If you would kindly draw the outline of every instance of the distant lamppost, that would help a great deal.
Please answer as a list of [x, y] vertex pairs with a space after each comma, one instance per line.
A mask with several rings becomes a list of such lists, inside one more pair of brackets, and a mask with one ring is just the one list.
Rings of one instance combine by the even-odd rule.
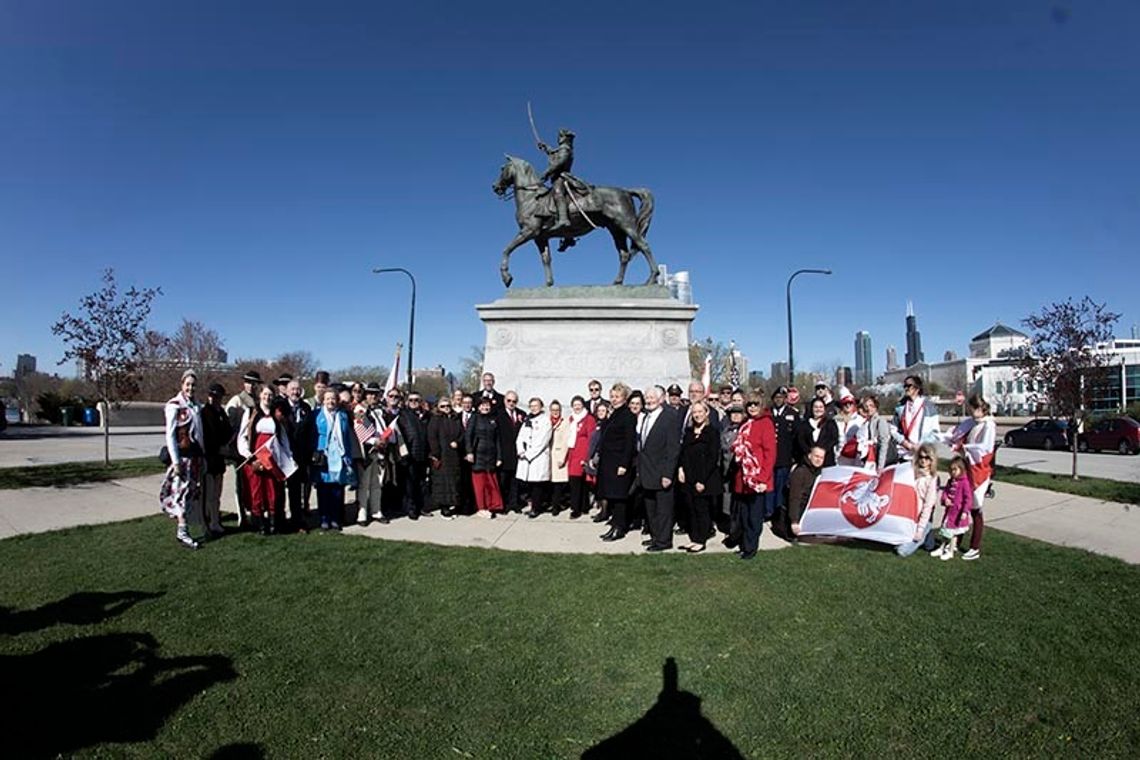
[[406, 269], [399, 267], [390, 267], [388, 268], [375, 268], [372, 272], [377, 274], [397, 272], [406, 275], [410, 280], [412, 289], [411, 294], [408, 349], [407, 366], [407, 385], [409, 392], [412, 388], [413, 376], [413, 359], [416, 301], [416, 281], [413, 275]]
[[792, 282], [798, 275], [808, 273], [827, 275], [831, 275], [833, 270], [827, 269], [800, 269], [791, 274], [787, 281], [786, 292], [788, 335], [788, 381], [789, 385], [794, 383], [794, 359], [791, 292]]

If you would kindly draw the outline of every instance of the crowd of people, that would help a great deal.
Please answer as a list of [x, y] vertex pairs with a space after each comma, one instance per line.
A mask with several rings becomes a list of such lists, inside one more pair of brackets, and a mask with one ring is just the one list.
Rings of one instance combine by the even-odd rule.
[[[979, 558], [984, 527], [983, 505], [992, 469], [996, 430], [987, 402], [976, 395], [968, 399], [969, 418], [943, 433], [937, 410], [924, 394], [920, 376], [906, 378], [903, 398], [889, 417], [880, 413], [878, 397], [818, 383], [801, 410], [789, 402], [789, 388], [780, 386], [768, 398], [727, 385], [708, 395], [702, 382], [636, 390], [621, 382], [613, 383], [604, 399], [602, 382], [594, 380], [564, 408], [560, 400], [528, 399], [523, 411], [516, 391], [499, 392], [492, 373], [483, 374], [480, 389], [427, 401], [419, 392], [356, 382], [332, 382], [327, 372], [316, 372], [308, 400], [300, 379], [285, 375], [268, 384], [254, 371], [243, 376], [243, 389], [226, 400], [226, 390], [216, 383], [208, 387], [204, 404], [197, 401], [197, 377], [190, 370], [182, 375], [180, 392], [165, 405], [166, 443], [162, 455], [169, 465], [159, 497], [164, 510], [177, 521], [177, 540], [196, 549], [204, 538], [222, 535], [221, 508], [227, 472], [240, 527], [266, 534], [338, 530], [349, 519], [363, 525], [397, 519], [476, 517], [488, 520], [503, 512], [520, 512], [532, 520], [546, 513], [607, 524], [600, 540], [612, 543], [640, 530], [646, 552], [672, 550], [677, 534], [688, 538], [679, 548], [700, 554], [717, 535], [744, 560], [755, 557], [765, 521], [784, 540], [798, 541], [801, 519], [821, 469], [837, 464], [877, 471], [900, 462], [913, 462], [920, 512], [914, 537], [896, 549], [904, 557], [924, 548], [939, 559], [953, 559], [964, 533], [971, 532], [964, 560]], [[941, 442], [955, 449], [944, 488], [939, 485], [935, 444]], [[935, 526], [935, 509], [940, 498], [945, 508], [942, 521]], [[316, 493], [316, 515], [311, 517], [311, 496]], [[191, 535], [191, 525], [201, 525], [199, 537]]]

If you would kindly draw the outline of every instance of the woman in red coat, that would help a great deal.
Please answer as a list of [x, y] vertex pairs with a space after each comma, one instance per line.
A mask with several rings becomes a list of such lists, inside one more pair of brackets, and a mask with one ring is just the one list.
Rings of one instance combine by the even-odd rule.
[[567, 421], [568, 425], [567, 437], [570, 445], [567, 461], [571, 515], [571, 519], [577, 519], [588, 510], [588, 490], [585, 478], [584, 466], [589, 458], [589, 447], [590, 439], [598, 424], [594, 417], [586, 408], [585, 400], [580, 396], [574, 396], [571, 402], [571, 414]]
[[764, 495], [774, 488], [774, 462], [776, 454], [776, 434], [771, 415], [767, 414], [759, 395], [754, 393], [746, 405], [748, 418], [742, 425], [732, 447], [733, 457], [736, 464], [732, 487], [733, 491], [741, 505], [741, 517], [744, 526], [739, 556], [743, 559], [753, 559], [758, 549], [764, 514]]

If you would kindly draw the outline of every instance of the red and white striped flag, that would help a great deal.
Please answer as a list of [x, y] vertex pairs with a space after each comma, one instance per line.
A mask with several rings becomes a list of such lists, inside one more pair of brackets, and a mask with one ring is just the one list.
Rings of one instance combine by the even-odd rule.
[[397, 342], [393, 362], [389, 377], [385, 385], [385, 393], [398, 387], [399, 367], [402, 345]]
[[849, 537], [896, 545], [913, 540], [919, 512], [912, 464], [904, 463], [886, 468], [879, 474], [855, 467], [839, 466], [824, 468], [816, 482], [801, 522], [801, 535], [825, 535]]

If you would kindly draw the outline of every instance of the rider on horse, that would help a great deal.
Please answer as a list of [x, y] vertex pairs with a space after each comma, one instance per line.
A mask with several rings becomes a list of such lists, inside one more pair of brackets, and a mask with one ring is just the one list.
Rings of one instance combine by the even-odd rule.
[[552, 148], [540, 140], [537, 147], [548, 155], [548, 166], [541, 178], [544, 183], [553, 179], [552, 187], [557, 213], [557, 220], [551, 231], [567, 230], [570, 226], [565, 175], [571, 171], [573, 160], [573, 142], [576, 134], [564, 128], [558, 132], [558, 144]]

